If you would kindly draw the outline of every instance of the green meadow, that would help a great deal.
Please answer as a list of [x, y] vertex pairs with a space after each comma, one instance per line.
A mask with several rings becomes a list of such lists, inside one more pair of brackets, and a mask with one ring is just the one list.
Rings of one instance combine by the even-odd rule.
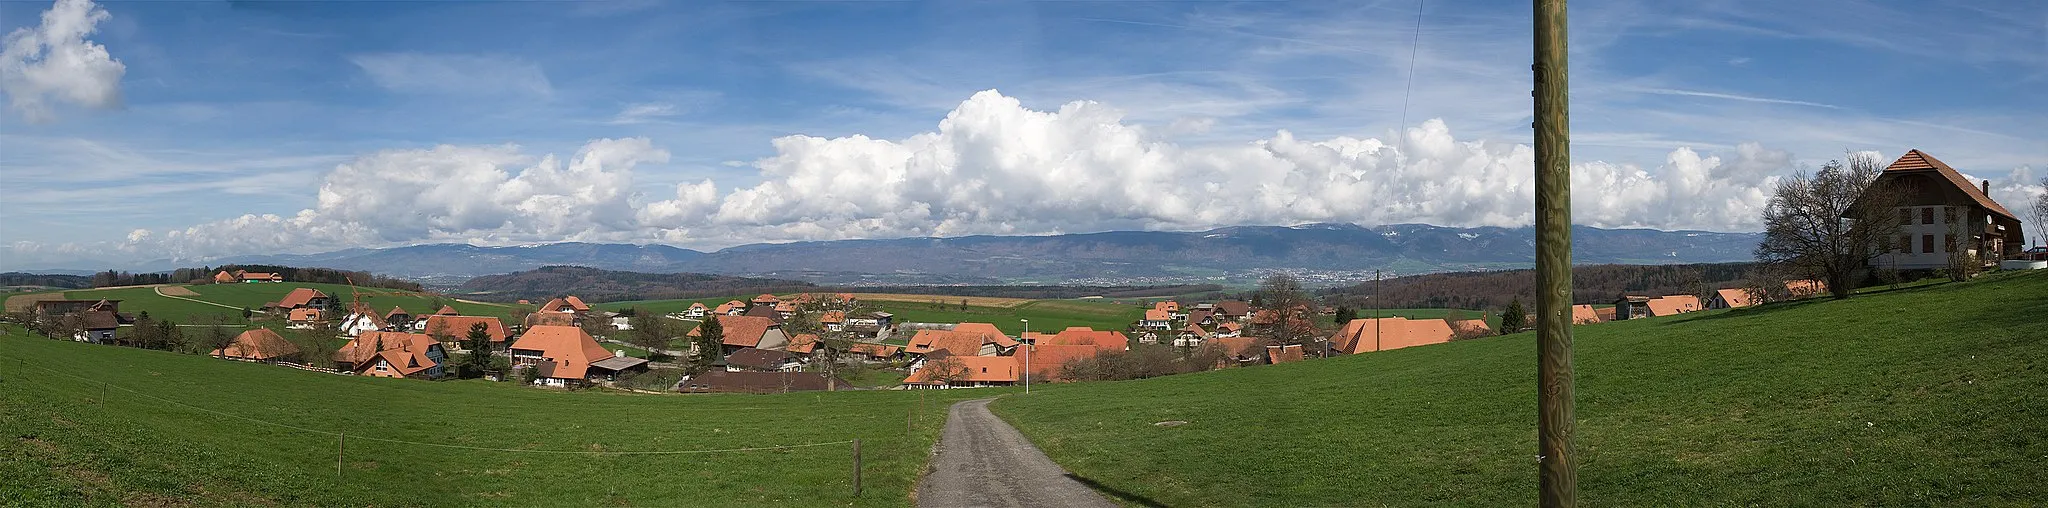
[[[905, 506], [942, 423], [948, 402], [996, 394], [992, 389], [938, 392], [870, 391], [765, 395], [654, 395], [534, 389], [481, 381], [430, 382], [331, 375], [189, 355], [31, 338], [12, 325], [0, 330], [0, 455], [0, 506], [257, 505], [340, 506]], [[853, 496], [851, 439], [863, 440], [863, 494]], [[714, 451], [816, 443], [828, 445], [781, 449]]]
[[[2048, 273], [2038, 272], [1872, 292], [1847, 300], [1814, 299], [1752, 308], [1575, 327], [1576, 454], [1580, 500], [1594, 506], [1749, 505], [1788, 506], [2029, 506], [2048, 498], [2048, 321]], [[1047, 385], [992, 406], [1070, 471], [1137, 506], [1231, 506], [1528, 505], [1536, 496], [1535, 336], [1523, 333], [1332, 359], [1121, 382]], [[1172, 427], [1153, 425], [1170, 419], [1189, 423]]]

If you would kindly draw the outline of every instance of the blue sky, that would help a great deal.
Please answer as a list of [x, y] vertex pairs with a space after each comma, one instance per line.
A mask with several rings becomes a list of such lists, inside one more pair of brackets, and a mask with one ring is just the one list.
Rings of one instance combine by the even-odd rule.
[[[708, 249], [755, 241], [1000, 233], [1022, 234], [1328, 221], [1476, 226], [1528, 223], [1528, 2], [1423, 3], [1399, 2], [80, 2], [0, 2], [0, 29], [12, 33], [1, 66], [9, 108], [0, 118], [0, 269], [440, 242], [506, 244], [571, 240], [657, 243]], [[1576, 221], [1597, 226], [1751, 230], [1772, 178], [1857, 151], [1889, 158], [1918, 147], [1997, 187], [1996, 197], [2018, 209], [2048, 170], [2048, 3], [2034, 2], [1587, 2], [1571, 5]]]

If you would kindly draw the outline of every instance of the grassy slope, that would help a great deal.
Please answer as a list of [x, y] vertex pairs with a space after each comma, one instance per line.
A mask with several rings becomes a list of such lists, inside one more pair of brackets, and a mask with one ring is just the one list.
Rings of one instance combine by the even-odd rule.
[[[1576, 331], [1578, 477], [1582, 501], [1609, 506], [1700, 504], [1807, 506], [1943, 504], [2024, 506], [2048, 497], [2048, 336], [2048, 272], [1874, 293], [1846, 301], [1812, 300], [1751, 309], [1578, 327]], [[1072, 472], [1133, 496], [1169, 505], [1515, 505], [1535, 498], [1534, 336], [1528, 333], [1343, 358], [1128, 382], [1047, 386], [1027, 398], [1005, 397], [995, 408]], [[1193, 422], [1172, 428], [1151, 425], [1167, 419]]]
[[[989, 390], [923, 393], [887, 391], [767, 395], [664, 396], [550, 391], [476, 381], [431, 382], [336, 376], [168, 353], [29, 338], [9, 327], [0, 342], [0, 464], [0, 505], [133, 505], [168, 500], [214, 505], [514, 505], [559, 506], [905, 505], [951, 398], [990, 396]], [[557, 450], [694, 450], [837, 441], [864, 438], [866, 495], [856, 501], [848, 496], [849, 445], [694, 455], [565, 455], [463, 450], [360, 440], [353, 435], [485, 447]], [[348, 432], [345, 474], [335, 478], [335, 437], [260, 423], [154, 400], [141, 393], [216, 411], [311, 429]], [[906, 433], [906, 420], [921, 395], [929, 398], [917, 433]], [[51, 373], [44, 367], [88, 375], [92, 381]], [[100, 380], [112, 384], [102, 402]]]

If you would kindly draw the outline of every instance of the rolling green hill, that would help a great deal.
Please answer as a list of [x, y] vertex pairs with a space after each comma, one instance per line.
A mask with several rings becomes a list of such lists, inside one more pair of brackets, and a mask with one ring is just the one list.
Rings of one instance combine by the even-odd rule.
[[[265, 303], [278, 301], [293, 289], [301, 287], [314, 288], [345, 303], [359, 290], [363, 302], [380, 312], [387, 312], [394, 306], [402, 306], [413, 313], [430, 313], [438, 309], [434, 304], [450, 305], [466, 315], [495, 316], [508, 319], [517, 305], [507, 304], [461, 302], [453, 298], [381, 288], [352, 288], [343, 284], [299, 283], [282, 283], [195, 285], [173, 285], [161, 287], [123, 287], [100, 289], [63, 291], [64, 297], [74, 299], [122, 299], [121, 310], [130, 313], [146, 311], [153, 317], [191, 323], [222, 315], [233, 323], [245, 323], [241, 316], [241, 308], [260, 310]], [[197, 294], [181, 297], [159, 293], [159, 289], [183, 288]]]
[[[1732, 505], [1809, 506], [1888, 505], [2019, 506], [2048, 500], [2048, 324], [2048, 273], [2034, 272], [1866, 294], [1847, 301], [1811, 300], [1746, 309], [1576, 327], [1578, 481], [1583, 503], [1604, 506]], [[1182, 506], [1528, 505], [1536, 498], [1534, 335], [1526, 333], [1332, 359], [1122, 382], [1042, 386], [1029, 396], [999, 399], [994, 408], [1071, 472], [1139, 504]], [[1170, 419], [1190, 422], [1176, 427], [1153, 425]]]
[[[999, 394], [991, 389], [938, 392], [877, 391], [763, 395], [648, 395], [540, 390], [479, 381], [430, 382], [329, 375], [204, 357], [34, 338], [9, 325], [0, 329], [0, 457], [0, 506], [123, 505], [464, 506], [905, 506], [951, 400]], [[850, 492], [851, 452], [846, 440], [863, 439], [865, 494], [855, 499]], [[779, 446], [831, 442], [815, 447], [685, 454], [634, 454]], [[346, 433], [346, 451], [336, 475], [337, 433]], [[914, 416], [922, 417], [914, 433], [906, 428]]]

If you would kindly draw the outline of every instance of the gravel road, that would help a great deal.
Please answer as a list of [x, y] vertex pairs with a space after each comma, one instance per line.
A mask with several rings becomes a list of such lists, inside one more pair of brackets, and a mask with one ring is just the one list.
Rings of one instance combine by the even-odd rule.
[[1011, 426], [988, 411], [990, 399], [959, 402], [951, 407], [932, 470], [918, 486], [918, 506], [932, 508], [978, 507], [1116, 507], [1088, 487], [1073, 479]]

